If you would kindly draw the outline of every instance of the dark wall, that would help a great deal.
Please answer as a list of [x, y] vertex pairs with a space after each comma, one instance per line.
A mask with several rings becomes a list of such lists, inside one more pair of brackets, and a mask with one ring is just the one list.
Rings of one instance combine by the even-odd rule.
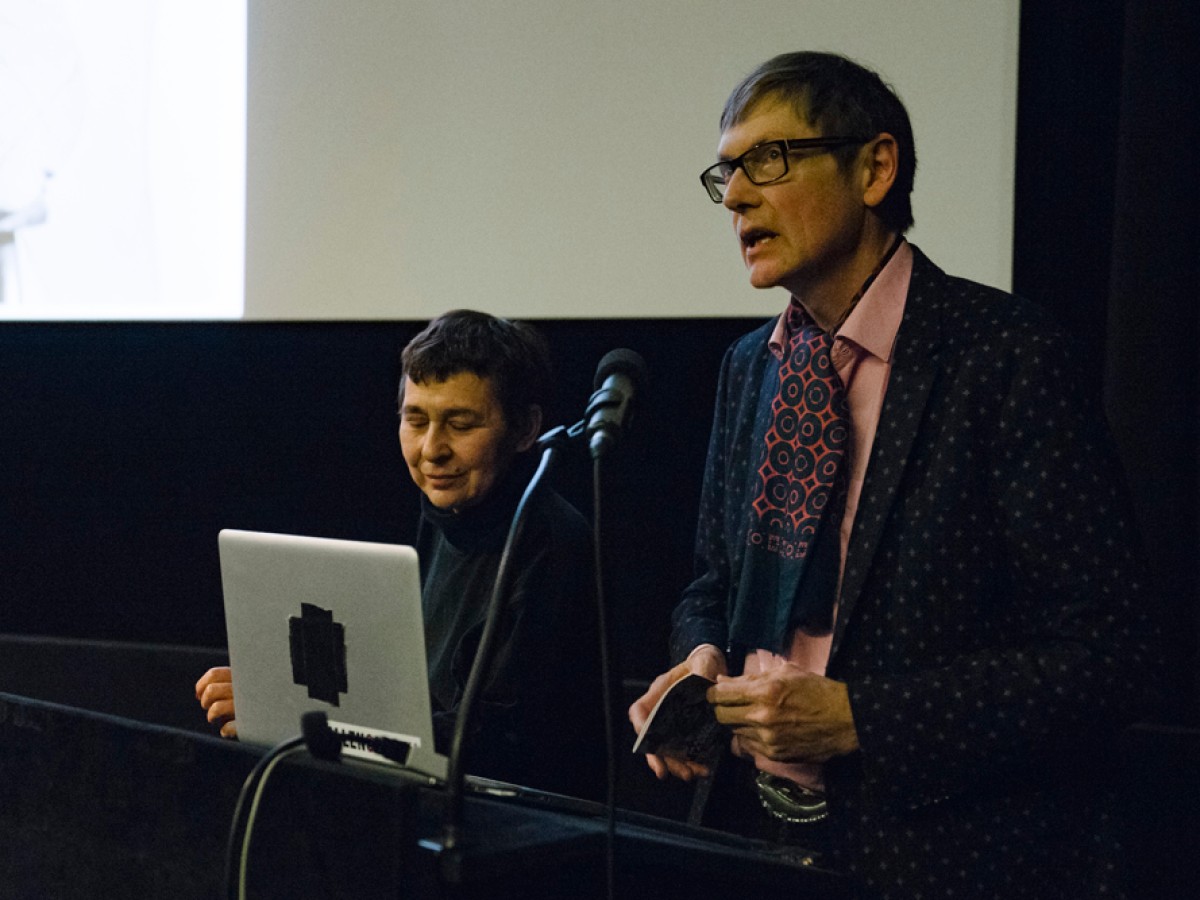
[[388, 409], [394, 343], [404, 326], [249, 326], [234, 324], [9, 324], [0, 329], [0, 376], [5, 386], [0, 462], [8, 539], [0, 545], [4, 600], [0, 615], [5, 630], [96, 637], [214, 644], [224, 642], [214, 538], [219, 527], [287, 529], [333, 536], [344, 532], [381, 539], [398, 535], [403, 520], [402, 483], [386, 439], [395, 414]]
[[1013, 283], [1015, 290], [1048, 307], [1084, 345], [1095, 382], [1104, 389], [1106, 406], [1124, 461], [1166, 620], [1165, 645], [1174, 675], [1169, 703], [1176, 717], [1200, 721], [1200, 625], [1200, 303], [1200, 225], [1200, 184], [1190, 173], [1190, 150], [1200, 137], [1200, 59], [1200, 7], [1192, 0], [1054, 0], [1022, 3], [1021, 15]]

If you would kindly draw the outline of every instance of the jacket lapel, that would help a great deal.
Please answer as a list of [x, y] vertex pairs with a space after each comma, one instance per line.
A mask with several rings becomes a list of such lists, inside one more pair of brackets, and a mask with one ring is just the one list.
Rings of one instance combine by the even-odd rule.
[[848, 549], [831, 654], [831, 662], [835, 657], [878, 548], [881, 534], [892, 507], [920, 425], [930, 393], [940, 370], [937, 353], [941, 340], [941, 307], [946, 295], [945, 274], [914, 247], [914, 266], [904, 313], [897, 337], [894, 360]]

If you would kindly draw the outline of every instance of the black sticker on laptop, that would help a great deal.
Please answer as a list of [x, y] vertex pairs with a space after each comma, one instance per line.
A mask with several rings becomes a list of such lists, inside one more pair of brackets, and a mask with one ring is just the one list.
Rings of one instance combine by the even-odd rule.
[[293, 680], [296, 685], [307, 687], [308, 696], [339, 707], [339, 694], [348, 691], [344, 626], [334, 621], [332, 612], [313, 604], [302, 603], [300, 617], [289, 617], [289, 638]]

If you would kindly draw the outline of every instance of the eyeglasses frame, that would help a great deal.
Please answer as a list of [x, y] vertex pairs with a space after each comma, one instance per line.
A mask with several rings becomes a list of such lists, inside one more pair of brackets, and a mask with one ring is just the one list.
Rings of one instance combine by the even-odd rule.
[[[796, 139], [780, 139], [760, 142], [736, 158], [720, 161], [705, 169], [700, 175], [701, 182], [713, 203], [723, 203], [724, 193], [715, 196], [716, 187], [711, 187], [707, 177], [713, 171], [720, 168], [728, 168], [730, 178], [736, 169], [740, 168], [752, 184], [759, 185], [771, 184], [784, 178], [790, 170], [788, 158], [791, 152], [807, 149], [833, 150], [839, 147], [868, 143], [873, 137], [832, 136]], [[765, 181], [756, 181], [745, 168], [744, 160], [747, 156], [770, 145], [777, 145], [783, 149], [784, 171], [779, 175]]]

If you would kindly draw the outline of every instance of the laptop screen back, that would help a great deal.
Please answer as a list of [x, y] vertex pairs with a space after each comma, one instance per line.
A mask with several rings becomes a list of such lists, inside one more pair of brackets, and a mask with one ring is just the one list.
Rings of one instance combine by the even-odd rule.
[[300, 716], [315, 709], [325, 712], [333, 730], [366, 738], [348, 743], [344, 752], [375, 759], [379, 738], [408, 745], [407, 766], [444, 779], [446, 759], [435, 752], [427, 676], [418, 561], [415, 549], [405, 546], [223, 529], [219, 543], [227, 631], [239, 739], [269, 746], [300, 734]]

